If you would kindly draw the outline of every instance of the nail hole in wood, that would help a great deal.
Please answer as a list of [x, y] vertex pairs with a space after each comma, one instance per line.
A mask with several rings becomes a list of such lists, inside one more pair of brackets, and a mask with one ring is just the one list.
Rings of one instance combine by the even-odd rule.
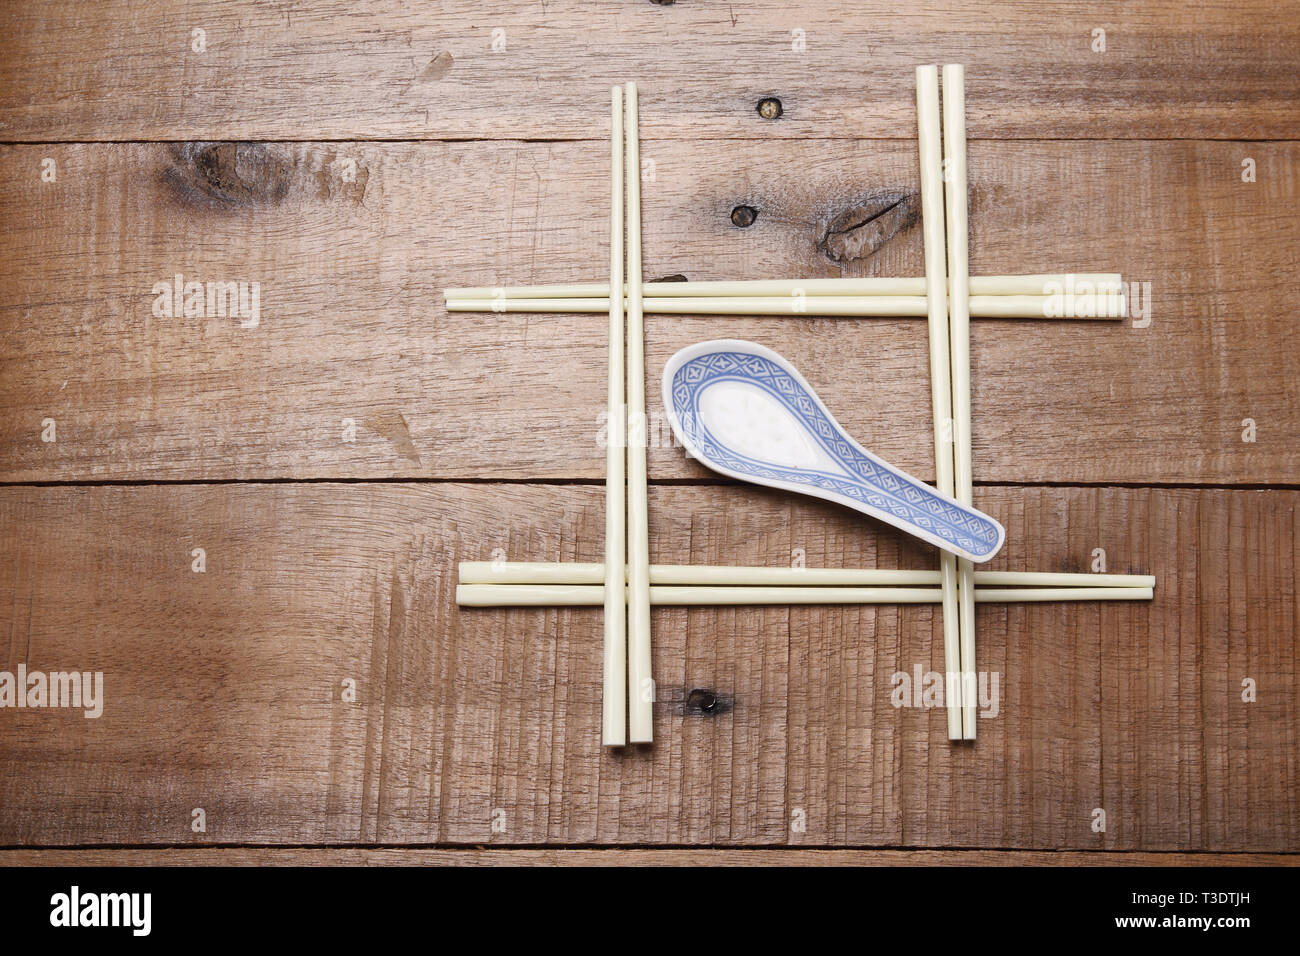
[[734, 225], [741, 228], [746, 228], [752, 225], [756, 220], [758, 216], [758, 212], [755, 208], [745, 205], [741, 205], [734, 207], [731, 213], [731, 220]]
[[717, 708], [718, 702], [716, 694], [710, 690], [700, 689], [693, 689], [688, 693], [685, 705], [686, 713], [712, 714]]

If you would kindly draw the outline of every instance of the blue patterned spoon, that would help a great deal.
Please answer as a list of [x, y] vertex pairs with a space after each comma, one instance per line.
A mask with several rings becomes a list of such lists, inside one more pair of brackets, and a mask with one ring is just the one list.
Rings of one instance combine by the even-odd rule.
[[975, 562], [984, 562], [1001, 550], [1005, 529], [994, 519], [945, 495], [878, 458], [847, 435], [799, 372], [780, 355], [763, 346], [740, 340], [714, 340], [683, 348], [668, 361], [663, 374], [663, 399], [674, 433], [690, 455], [715, 471], [744, 481], [815, 496], [847, 506], [895, 526], [942, 549]]

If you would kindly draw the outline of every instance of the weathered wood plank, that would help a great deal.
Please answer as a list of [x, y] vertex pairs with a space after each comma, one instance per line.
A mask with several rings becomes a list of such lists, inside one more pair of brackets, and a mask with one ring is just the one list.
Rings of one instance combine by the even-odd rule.
[[[1292, 2], [1214, 0], [1198, 4], [1193, 17], [1177, 0], [1096, 3], [1080, 9], [1052, 3], [1008, 8], [975, 0], [953, 3], [834, 2], [796, 11], [774, 0], [726, 5], [551, 1], [543, 5], [378, 2], [234, 3], [224, 0], [100, 3], [92, 21], [78, 0], [6, 4], [6, 29], [0, 36], [0, 135], [9, 141], [111, 139], [600, 138], [609, 84], [637, 78], [643, 86], [643, 135], [648, 138], [865, 136], [911, 138], [915, 133], [913, 67], [921, 61], [967, 63], [971, 135], [978, 137], [1295, 138], [1300, 132], [1300, 19]], [[766, 96], [780, 97], [784, 110], [780, 120], [760, 119], [755, 105]], [[1097, 30], [1105, 30], [1105, 52], [1096, 52]], [[204, 31], [202, 52], [195, 52], [195, 29]]]
[[[103, 671], [104, 715], [92, 720], [73, 710], [0, 709], [0, 845], [295, 843], [691, 844], [1292, 852], [1299, 848], [1296, 491], [981, 487], [976, 502], [1006, 524], [1009, 543], [996, 568], [1085, 570], [1102, 547], [1110, 570], [1156, 573], [1157, 599], [1149, 605], [980, 606], [977, 668], [999, 674], [998, 716], [983, 720], [973, 748], [948, 744], [942, 708], [893, 706], [893, 675], [942, 666], [938, 621], [932, 608], [660, 609], [655, 612], [656, 743], [652, 751], [602, 753], [599, 744], [600, 615], [593, 610], [456, 610], [453, 566], [460, 559], [596, 560], [603, 526], [601, 489], [582, 485], [290, 484], [0, 488], [0, 574], [11, 594], [0, 606], [3, 669]], [[663, 562], [789, 563], [798, 548], [809, 566], [925, 566], [931, 557], [893, 532], [824, 504], [743, 488], [655, 486], [651, 498], [652, 556]], [[206, 833], [191, 832], [193, 808], [206, 810]], [[205, 548], [206, 572], [191, 571], [192, 548]], [[346, 679], [356, 680], [357, 702], [340, 699]], [[1244, 679], [1256, 681], [1258, 700], [1242, 701]], [[1106, 810], [1106, 831], [1093, 832], [1095, 809]]]
[[[72, 145], [0, 147], [0, 480], [43, 481], [269, 478], [599, 478], [603, 474], [604, 320], [598, 316], [447, 315], [439, 293], [448, 284], [595, 280], [605, 256], [607, 152], [591, 143]], [[1300, 470], [1300, 359], [1290, 287], [1300, 261], [1300, 147], [1292, 143], [972, 143], [972, 269], [978, 273], [1116, 269], [1149, 287], [1147, 328], [1128, 323], [977, 321], [972, 337], [975, 475], [986, 482], [1293, 483]], [[920, 231], [908, 215], [859, 224], [890, 200], [914, 195], [917, 163], [912, 143], [820, 141], [735, 145], [724, 141], [655, 143], [645, 152], [656, 168], [645, 194], [646, 274], [698, 278], [921, 274]], [[920, 320], [649, 317], [647, 351], [652, 414], [659, 411], [657, 372], [676, 348], [708, 337], [740, 337], [775, 345], [801, 367], [844, 424], [874, 451], [923, 478], [933, 470], [924, 328]], [[154, 284], [180, 274], [195, 280], [260, 282], [260, 324], [250, 329], [233, 317], [154, 317]], [[653, 478], [707, 475], [668, 446], [650, 450]], [[736, 228], [729, 211], [742, 202], [760, 211], [753, 227]], [[43, 157], [57, 160], [58, 182], [39, 181]], [[1244, 156], [1257, 161], [1258, 182], [1240, 181]], [[47, 418], [56, 422], [55, 443], [41, 441]]]
[[391, 847], [281, 848], [207, 847], [203, 848], [123, 849], [108, 848], [0, 850], [0, 866], [451, 866], [854, 866], [1072, 866], [1139, 867], [1298, 866], [1300, 856], [1288, 854], [1236, 853], [1166, 853], [1094, 851], [910, 850], [724, 848], [720, 849], [524, 849]]

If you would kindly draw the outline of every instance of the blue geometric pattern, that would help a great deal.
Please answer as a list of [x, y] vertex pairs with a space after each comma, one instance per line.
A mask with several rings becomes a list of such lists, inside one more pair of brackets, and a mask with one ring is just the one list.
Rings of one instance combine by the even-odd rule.
[[[671, 391], [674, 409], [686, 442], [706, 458], [718, 462], [730, 470], [753, 477], [806, 485], [841, 495], [920, 528], [970, 554], [977, 561], [992, 557], [1000, 547], [1000, 528], [981, 514], [950, 502], [931, 487], [865, 455], [845, 438], [824, 412], [819, 402], [781, 366], [755, 354], [722, 351], [701, 355], [684, 363], [673, 376]], [[749, 458], [720, 443], [702, 422], [699, 413], [699, 397], [706, 386], [722, 381], [736, 381], [759, 387], [785, 407], [815, 438], [823, 450], [857, 480], [815, 470], [785, 468]]]

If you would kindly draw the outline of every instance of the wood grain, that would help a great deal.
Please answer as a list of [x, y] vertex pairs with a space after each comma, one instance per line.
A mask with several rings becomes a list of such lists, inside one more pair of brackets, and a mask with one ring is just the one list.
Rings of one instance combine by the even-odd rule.
[[[663, 609], [655, 611], [656, 746], [650, 751], [602, 752], [599, 743], [600, 615], [587, 610], [456, 610], [453, 570], [458, 559], [596, 560], [603, 521], [601, 488], [587, 485], [245, 484], [0, 488], [0, 574], [11, 594], [0, 606], [4, 669], [103, 671], [107, 698], [101, 719], [54, 709], [0, 711], [0, 846], [283, 844], [711, 845], [1293, 852], [1300, 848], [1296, 629], [1299, 622], [1295, 490], [980, 487], [974, 502], [1006, 524], [1009, 543], [996, 568], [1083, 571], [1102, 547], [1110, 571], [1155, 573], [1158, 595], [1150, 605], [980, 606], [978, 668], [1000, 674], [999, 715], [982, 721], [976, 747], [949, 746], [942, 709], [892, 706], [892, 675], [941, 667], [937, 622], [931, 607]], [[743, 488], [656, 486], [650, 497], [654, 560], [788, 565], [799, 548], [809, 566], [924, 567], [931, 556], [894, 532], [824, 504]], [[206, 573], [190, 571], [194, 547], [206, 549]], [[194, 807], [206, 810], [206, 833], [191, 832]], [[357, 681], [357, 702], [340, 699], [344, 679]], [[1258, 701], [1242, 701], [1243, 679], [1257, 682]], [[1092, 830], [1095, 808], [1106, 810], [1106, 832]]]
[[1300, 856], [1289, 854], [1160, 853], [1089, 851], [923, 850], [849, 850], [741, 848], [695, 849], [515, 849], [386, 847], [290, 848], [209, 847], [152, 849], [118, 848], [0, 850], [0, 866], [496, 866], [805, 866], [818, 867], [967, 866], [1244, 867], [1300, 865]]
[[[1007, 138], [1294, 138], [1300, 130], [1300, 21], [1294, 1], [1216, 0], [1197, 4], [1193, 17], [1180, 2], [1004, 5], [973, 0], [913, 3], [843, 0], [801, 9], [771, 0], [738, 4], [555, 2], [540, 5], [379, 2], [231, 3], [227, 0], [118, 0], [96, 4], [93, 16], [76, 0], [8, 4], [0, 43], [0, 134], [9, 140], [602, 138], [608, 86], [634, 78], [643, 89], [645, 138], [914, 137], [913, 67], [920, 62], [967, 64], [971, 136]], [[768, 95], [781, 98], [781, 119], [764, 120], [755, 107]], [[205, 52], [193, 52], [192, 30], [205, 30]], [[1095, 30], [1105, 30], [1105, 52], [1094, 52]]]
[[[604, 320], [596, 316], [446, 314], [439, 296], [444, 285], [591, 280], [606, 252], [607, 150], [592, 143], [59, 144], [0, 148], [0, 481], [362, 478], [597, 479], [603, 476]], [[1300, 360], [1290, 283], [1300, 264], [1300, 160], [1296, 143], [1111, 142], [972, 142], [971, 266], [976, 273], [1115, 269], [1149, 286], [1149, 323], [977, 321], [972, 336], [975, 477], [986, 482], [1293, 484], [1300, 473]], [[916, 155], [912, 143], [819, 140], [735, 145], [714, 141], [652, 143], [645, 152], [656, 168], [645, 194], [646, 275], [699, 278], [921, 274], [920, 235], [913, 216], [871, 217], [916, 193]], [[649, 317], [647, 349], [652, 422], [651, 476], [660, 480], [708, 475], [674, 448], [660, 405], [657, 371], [679, 346], [711, 337], [740, 337], [776, 346], [801, 368], [849, 431], [886, 459], [923, 478], [933, 474], [924, 327], [919, 320]], [[196, 280], [261, 282], [261, 324], [249, 330], [234, 318], [157, 318], [151, 288], [179, 273]], [[741, 230], [729, 218], [737, 203], [758, 209], [755, 225]], [[39, 181], [44, 156], [57, 160], [58, 182]], [[1242, 157], [1257, 161], [1258, 182], [1241, 182]], [[40, 440], [46, 418], [58, 425], [54, 444]], [[1246, 418], [1256, 423], [1255, 442], [1243, 442]], [[345, 441], [345, 419], [356, 423], [356, 441]]]
[[[1295, 865], [1300, 858], [1300, 543], [1300, 354], [1292, 289], [1300, 256], [1300, 4], [1265, 0], [1027, 5], [833, 0], [824, 4], [478, 3], [51, 0], [4, 5], [0, 33], [0, 582], [0, 668], [104, 671], [105, 713], [0, 709], [0, 865], [85, 864]], [[456, 609], [454, 567], [459, 559], [599, 560], [602, 524], [605, 321], [598, 316], [447, 315], [443, 286], [600, 280], [607, 247], [606, 91], [630, 78], [642, 89], [646, 276], [697, 279], [920, 275], [913, 66], [949, 61], [967, 64], [973, 273], [1115, 271], [1139, 282], [1150, 323], [976, 322], [972, 335], [975, 502], [1007, 525], [1008, 547], [991, 568], [1086, 571], [1103, 548], [1108, 570], [1157, 574], [1153, 603], [980, 606], [977, 667], [1000, 675], [999, 707], [972, 748], [947, 743], [942, 709], [892, 706], [893, 675], [942, 665], [933, 607], [656, 609], [656, 748], [601, 752], [599, 613], [583, 609]], [[925, 568], [929, 551], [826, 504], [720, 483], [672, 447], [656, 373], [678, 347], [710, 337], [751, 338], [787, 354], [863, 444], [924, 479], [933, 477], [924, 325], [916, 320], [649, 317], [651, 556], [658, 561]], [[154, 283], [188, 279], [259, 283], [260, 320], [152, 315]]]

